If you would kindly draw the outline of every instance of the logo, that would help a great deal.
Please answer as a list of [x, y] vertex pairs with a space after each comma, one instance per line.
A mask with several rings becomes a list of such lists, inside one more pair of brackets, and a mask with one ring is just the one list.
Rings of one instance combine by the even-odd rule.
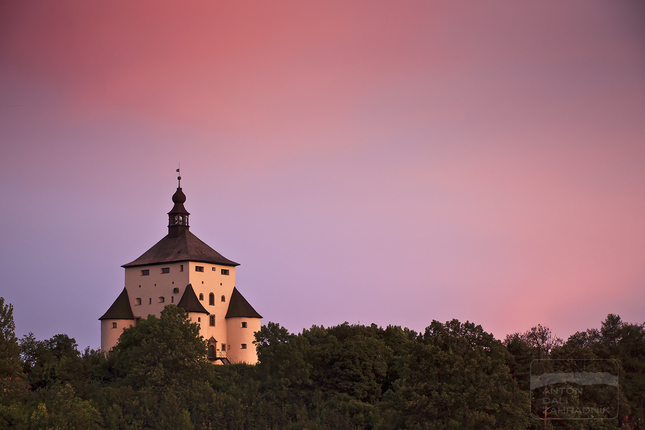
[[530, 371], [530, 384], [531, 414], [533, 418], [543, 420], [590, 419], [612, 419], [618, 417], [619, 387], [619, 368], [617, 360], [579, 359], [551, 360], [532, 360]]

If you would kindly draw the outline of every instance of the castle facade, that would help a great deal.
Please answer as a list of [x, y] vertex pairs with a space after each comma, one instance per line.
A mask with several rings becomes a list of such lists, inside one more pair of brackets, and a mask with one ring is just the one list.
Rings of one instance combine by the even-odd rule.
[[230, 363], [243, 362], [254, 364], [258, 361], [254, 343], [254, 333], [261, 328], [261, 317], [236, 288], [235, 269], [239, 264], [226, 258], [196, 237], [189, 229], [189, 214], [184, 207], [186, 197], [181, 188], [180, 176], [179, 185], [172, 198], [174, 205], [169, 214], [168, 234], [157, 243], [135, 260], [122, 266], [125, 270], [125, 288], [101, 319], [101, 349], [108, 352], [116, 345], [123, 330], [136, 324], [139, 319], [152, 315], [159, 317], [165, 306], [173, 304], [187, 311], [191, 321], [199, 325], [201, 334], [208, 342], [208, 359], [214, 363]]

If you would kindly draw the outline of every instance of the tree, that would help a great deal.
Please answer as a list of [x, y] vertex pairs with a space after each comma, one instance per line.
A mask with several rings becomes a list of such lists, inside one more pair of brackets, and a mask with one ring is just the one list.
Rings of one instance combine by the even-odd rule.
[[12, 428], [24, 425], [26, 421], [27, 410], [24, 405], [24, 401], [28, 394], [27, 388], [21, 377], [20, 348], [15, 333], [15, 326], [13, 318], [13, 306], [10, 304], [5, 304], [4, 298], [0, 297], [0, 428]]
[[174, 305], [168, 305], [161, 313], [160, 318], [150, 315], [145, 319], [140, 320], [137, 325], [124, 330], [117, 344], [109, 356], [109, 361], [124, 384], [130, 385], [136, 389], [147, 387], [168, 387], [195, 379], [203, 372], [204, 366], [208, 364], [206, 360], [207, 347], [203, 337], [199, 335], [199, 325], [190, 321], [187, 312]]
[[554, 350], [562, 345], [563, 343], [562, 339], [553, 334], [548, 327], [544, 327], [538, 324], [538, 326], [532, 328], [521, 335], [521, 337], [533, 351], [533, 359], [545, 359], [549, 358]]
[[13, 307], [10, 303], [5, 305], [5, 299], [0, 296], [0, 378], [16, 377], [21, 371], [20, 358], [20, 348], [15, 333], [15, 325], [13, 317]]
[[453, 319], [444, 325], [434, 320], [419, 341], [414, 343], [406, 356], [401, 356], [399, 364], [401, 378], [393, 384], [393, 389], [386, 394], [383, 404], [387, 428], [405, 428], [445, 430], [452, 429], [476, 429], [525, 428], [529, 422], [526, 412], [527, 395], [517, 388], [506, 364], [510, 359], [504, 346], [490, 334], [483, 331], [481, 327], [468, 322], [463, 323]]

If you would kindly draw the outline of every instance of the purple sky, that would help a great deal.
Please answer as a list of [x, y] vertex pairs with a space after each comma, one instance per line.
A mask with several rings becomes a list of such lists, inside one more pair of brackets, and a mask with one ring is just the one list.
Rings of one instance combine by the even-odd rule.
[[0, 8], [0, 185], [5, 232], [0, 243], [0, 295], [13, 304], [18, 336], [33, 332], [41, 340], [62, 332], [76, 338], [80, 346], [100, 346], [99, 319], [123, 288], [125, 265], [164, 237], [179, 163], [193, 233], [228, 258], [238, 262], [237, 287], [264, 318], [296, 332], [311, 325], [351, 323], [406, 326], [419, 332], [433, 320], [472, 320], [499, 338], [542, 323], [562, 338], [598, 325], [611, 312], [634, 324], [645, 321], [645, 11], [644, 2], [569, 1], [565, 2], [297, 1], [103, 2], [61, 1], [5, 2]]

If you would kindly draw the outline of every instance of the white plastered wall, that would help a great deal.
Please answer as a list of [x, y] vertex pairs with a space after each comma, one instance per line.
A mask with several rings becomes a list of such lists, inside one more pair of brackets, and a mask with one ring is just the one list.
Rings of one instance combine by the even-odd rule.
[[[250, 364], [257, 364], [257, 355], [255, 346], [253, 343], [255, 339], [254, 334], [261, 329], [261, 318], [234, 317], [227, 320], [228, 327], [229, 351], [226, 352], [232, 362], [244, 362]], [[246, 349], [242, 349], [242, 345], [246, 345]], [[246, 323], [246, 327], [243, 327], [243, 323]]]
[[[101, 320], [101, 349], [105, 352], [109, 352], [116, 344], [123, 330], [134, 325], [134, 320], [114, 319], [108, 319], [104, 320]], [[115, 322], [116, 324], [116, 328], [112, 327]]]

